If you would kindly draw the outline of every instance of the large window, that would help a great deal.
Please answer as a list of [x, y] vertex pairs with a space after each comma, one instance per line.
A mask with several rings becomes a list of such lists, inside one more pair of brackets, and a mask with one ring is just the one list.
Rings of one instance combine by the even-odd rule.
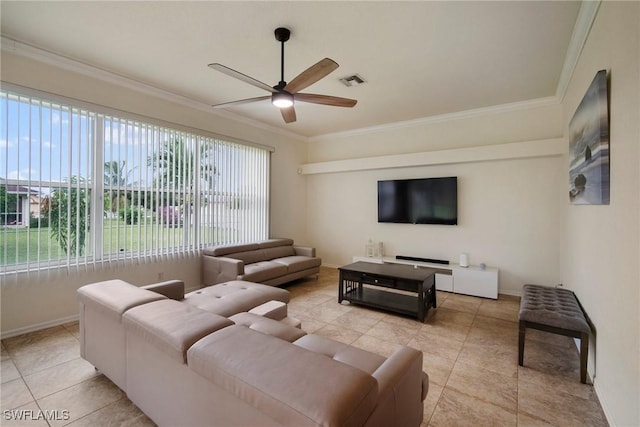
[[268, 233], [269, 148], [221, 140], [205, 133], [111, 112], [104, 109], [63, 100], [53, 101], [4, 88], [0, 93], [0, 255], [1, 273], [24, 271], [60, 266], [66, 267], [125, 260], [155, 259], [198, 251], [202, 246], [267, 238]]

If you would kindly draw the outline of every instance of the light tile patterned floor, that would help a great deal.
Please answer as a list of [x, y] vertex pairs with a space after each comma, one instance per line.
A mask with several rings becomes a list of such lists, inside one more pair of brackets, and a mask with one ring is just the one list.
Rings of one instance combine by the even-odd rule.
[[[424, 324], [408, 318], [337, 302], [338, 270], [323, 267], [317, 280], [312, 278], [295, 282], [286, 288], [293, 294], [288, 312], [302, 321], [303, 329], [386, 356], [399, 344], [408, 345], [424, 352], [424, 371], [430, 375], [430, 389], [424, 405], [424, 426], [607, 426], [606, 420], [592, 386], [579, 383], [578, 351], [571, 339], [528, 329], [525, 356], [525, 367], [517, 366], [517, 318], [519, 303], [517, 298], [501, 296], [497, 301], [438, 292], [438, 310], [431, 310]], [[2, 352], [0, 405], [2, 412], [1, 426], [103, 426], [148, 426], [154, 424], [127, 399], [126, 395], [79, 356], [78, 324], [73, 323], [2, 340]], [[48, 422], [43, 419], [17, 422], [9, 419], [13, 409], [25, 410], [18, 413], [38, 415], [43, 410], [59, 418]]]

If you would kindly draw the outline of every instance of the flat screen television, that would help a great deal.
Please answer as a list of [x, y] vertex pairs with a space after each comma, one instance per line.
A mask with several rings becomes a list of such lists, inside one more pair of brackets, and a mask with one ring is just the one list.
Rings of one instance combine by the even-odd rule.
[[378, 223], [438, 224], [451, 225], [457, 225], [457, 177], [442, 177], [436, 178], [394, 180], [378, 181]]

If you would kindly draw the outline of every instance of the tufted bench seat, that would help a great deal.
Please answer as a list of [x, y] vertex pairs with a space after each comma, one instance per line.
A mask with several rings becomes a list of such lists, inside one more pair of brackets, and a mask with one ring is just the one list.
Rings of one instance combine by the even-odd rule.
[[582, 383], [586, 383], [589, 335], [591, 330], [585, 314], [578, 300], [573, 292], [565, 289], [528, 284], [523, 286], [519, 315], [519, 365], [523, 367], [524, 355], [525, 329], [530, 328], [563, 335], [580, 339], [580, 374]]

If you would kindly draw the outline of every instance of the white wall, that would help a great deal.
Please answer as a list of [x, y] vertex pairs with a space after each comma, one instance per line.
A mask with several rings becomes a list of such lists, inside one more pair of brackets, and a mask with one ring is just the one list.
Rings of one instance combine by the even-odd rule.
[[[74, 70], [75, 65], [61, 67], [22, 56], [2, 52], [0, 73], [3, 81], [117, 109], [223, 135], [275, 147], [271, 162], [271, 178], [272, 196], [270, 213], [271, 221], [270, 236], [292, 237], [298, 243], [308, 243], [306, 232], [306, 183], [304, 177], [297, 174], [297, 166], [306, 160], [306, 141], [260, 127], [255, 127], [215, 115], [201, 109], [193, 108], [123, 86], [117, 82], [102, 80]], [[185, 281], [188, 287], [199, 286], [201, 270], [199, 256], [184, 259], [100, 269], [80, 273], [72, 269], [68, 272], [39, 275], [35, 274], [2, 277], [1, 290], [1, 330], [4, 337], [58, 322], [77, 315], [76, 289], [82, 285], [112, 278], [120, 278], [140, 285], [158, 281], [158, 273], [164, 273], [164, 279], [178, 278]]]
[[[607, 69], [610, 73], [610, 161], [611, 201], [609, 206], [575, 206], [565, 203], [566, 217], [566, 247], [562, 254], [563, 280], [569, 288], [575, 291], [597, 329], [595, 352], [595, 387], [611, 425], [640, 426], [640, 253], [640, 63], [640, 4], [636, 2], [603, 2], [601, 6], [570, 83], [563, 104], [565, 130], [580, 101], [598, 70]], [[563, 168], [568, 170], [568, 155]]]
[[514, 142], [557, 138], [562, 135], [561, 107], [555, 99], [544, 98], [539, 100], [493, 107], [472, 112], [457, 113], [356, 131], [314, 138], [309, 146], [309, 162], [322, 162], [334, 160], [398, 154], [481, 146]]
[[[349, 263], [353, 255], [362, 255], [368, 238], [384, 242], [386, 256], [405, 255], [441, 259], [457, 262], [460, 252], [469, 252], [472, 264], [485, 263], [499, 268], [500, 293], [519, 294], [524, 283], [557, 284], [560, 278], [558, 243], [561, 235], [562, 219], [555, 208], [566, 191], [562, 159], [559, 155], [537, 158], [489, 161], [352, 172], [333, 173], [308, 175], [309, 236], [325, 264], [338, 265]], [[357, 134], [328, 136], [311, 143], [309, 161], [313, 162], [426, 151], [562, 137], [560, 106], [556, 103], [538, 107], [491, 113], [444, 122], [426, 122]], [[388, 224], [377, 224], [377, 180], [433, 177], [457, 175], [459, 188], [458, 198], [459, 226]]]

